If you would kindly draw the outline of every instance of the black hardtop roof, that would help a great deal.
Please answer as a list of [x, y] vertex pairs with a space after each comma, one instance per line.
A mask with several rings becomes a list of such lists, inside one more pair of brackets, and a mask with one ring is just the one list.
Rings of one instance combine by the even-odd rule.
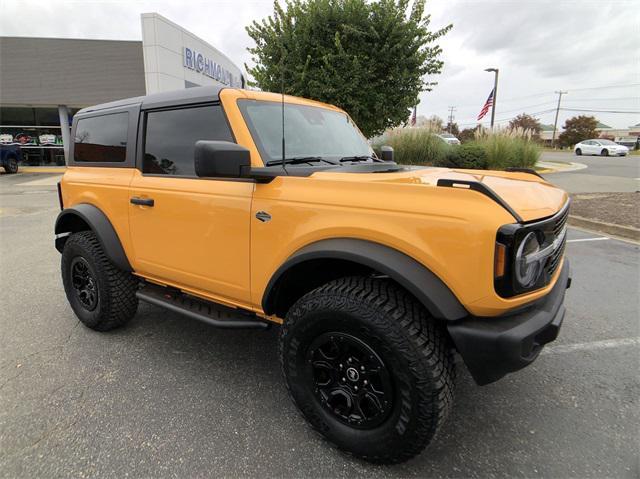
[[103, 110], [140, 104], [142, 109], [149, 109], [167, 107], [176, 105], [195, 104], [215, 101], [219, 101], [219, 92], [226, 87], [216, 86], [203, 86], [164, 92], [143, 96], [129, 98], [87, 107], [80, 110], [76, 115], [81, 115], [87, 113]]

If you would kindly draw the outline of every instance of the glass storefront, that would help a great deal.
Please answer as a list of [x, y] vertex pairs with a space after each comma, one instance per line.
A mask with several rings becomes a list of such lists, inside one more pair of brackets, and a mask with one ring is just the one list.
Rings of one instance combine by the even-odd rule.
[[[23, 155], [23, 165], [63, 166], [65, 162], [61, 127], [58, 107], [8, 107], [2, 106], [0, 110], [0, 144], [20, 145]], [[71, 124], [71, 118], [79, 110], [69, 108], [69, 124]]]

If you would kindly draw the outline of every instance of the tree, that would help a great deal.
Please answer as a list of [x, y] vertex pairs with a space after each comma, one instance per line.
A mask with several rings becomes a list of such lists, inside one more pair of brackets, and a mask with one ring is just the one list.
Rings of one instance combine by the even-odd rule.
[[457, 123], [453, 122], [448, 122], [446, 126], [445, 125], [444, 130], [452, 134], [457, 137], [460, 133], [459, 127], [458, 127]]
[[597, 137], [598, 134], [596, 130], [598, 123], [597, 119], [592, 116], [580, 115], [566, 120], [564, 126], [564, 130], [558, 137], [559, 141], [562, 146], [571, 146], [583, 140]]
[[542, 127], [539, 121], [534, 117], [525, 113], [522, 113], [514, 118], [509, 122], [508, 129], [513, 130], [520, 129], [529, 134], [536, 140], [540, 138], [540, 134]]
[[475, 140], [475, 136], [476, 132], [480, 127], [479, 125], [474, 128], [466, 128], [460, 131], [458, 136], [456, 135], [461, 142], [464, 143], [469, 142]]
[[347, 111], [358, 124], [365, 135], [369, 137], [406, 122], [412, 108], [417, 104], [419, 92], [430, 90], [435, 83], [426, 81], [425, 76], [438, 75], [442, 71], [441, 48], [434, 42], [449, 31], [453, 25], [434, 31], [429, 30], [430, 16], [424, 12], [425, 0], [416, 0], [409, 10], [409, 0], [382, 0], [370, 2], [366, 0], [289, 0], [283, 8], [276, 0], [273, 15], [259, 22], [255, 21], [245, 29], [256, 45], [248, 50], [256, 66], [245, 68], [254, 80], [249, 84], [265, 90], [290, 94], [318, 100], [337, 105]]
[[442, 131], [444, 123], [443, 119], [435, 114], [428, 118], [419, 115], [416, 122], [416, 126], [429, 129], [438, 132]]

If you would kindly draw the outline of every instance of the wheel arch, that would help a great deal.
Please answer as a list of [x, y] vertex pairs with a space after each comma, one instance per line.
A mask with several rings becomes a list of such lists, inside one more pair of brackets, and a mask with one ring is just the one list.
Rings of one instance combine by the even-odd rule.
[[453, 293], [440, 278], [422, 264], [411, 257], [397, 250], [381, 244], [365, 240], [345, 238], [323, 240], [307, 245], [296, 252], [276, 270], [265, 289], [262, 300], [262, 308], [266, 314], [275, 314], [283, 318], [290, 306], [303, 295], [328, 281], [349, 275], [376, 274], [387, 276], [404, 288], [423, 304], [432, 316], [439, 319], [454, 320], [467, 316], [468, 313]]
[[61, 253], [70, 234], [82, 231], [91, 230], [99, 240], [100, 244], [108, 258], [121, 270], [131, 272], [132, 269], [120, 240], [113, 226], [104, 212], [95, 206], [90, 204], [83, 203], [64, 209], [57, 217], [54, 230], [56, 236], [55, 243], [56, 249]]

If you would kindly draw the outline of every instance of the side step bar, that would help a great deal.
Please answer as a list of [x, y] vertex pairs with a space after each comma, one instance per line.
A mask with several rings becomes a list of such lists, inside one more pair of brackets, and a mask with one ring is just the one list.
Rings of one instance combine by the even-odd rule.
[[[235, 309], [213, 303], [188, 295], [177, 290], [147, 283], [135, 293], [139, 300], [150, 303], [203, 322], [215, 327], [230, 329], [267, 329], [271, 326], [268, 322], [256, 319], [256, 316], [251, 313], [244, 313]], [[248, 316], [252, 319], [238, 319], [239, 316]]]

